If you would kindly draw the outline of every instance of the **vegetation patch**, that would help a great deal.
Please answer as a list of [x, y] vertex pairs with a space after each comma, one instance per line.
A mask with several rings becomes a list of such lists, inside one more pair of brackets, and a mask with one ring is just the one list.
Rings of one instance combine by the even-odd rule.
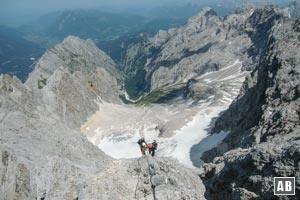
[[126, 95], [119, 95], [119, 97], [122, 101], [123, 103], [127, 104], [131, 104], [132, 102], [127, 100], [125, 96]]
[[136, 102], [136, 104], [149, 105], [147, 104], [158, 103], [163, 103], [167, 101], [177, 97], [184, 94], [184, 93], [186, 89], [186, 84], [184, 83], [180, 83], [174, 85], [160, 88], [153, 91]]
[[38, 85], [38, 89], [41, 89], [48, 84], [46, 83], [47, 81], [47, 79], [42, 77], [41, 76], [41, 80], [40, 78], [37, 83]]
[[146, 71], [141, 67], [139, 67], [135, 75], [135, 76], [130, 78], [125, 81], [125, 88], [127, 92], [131, 99], [138, 99], [140, 95], [144, 92], [146, 82], [145, 79]]

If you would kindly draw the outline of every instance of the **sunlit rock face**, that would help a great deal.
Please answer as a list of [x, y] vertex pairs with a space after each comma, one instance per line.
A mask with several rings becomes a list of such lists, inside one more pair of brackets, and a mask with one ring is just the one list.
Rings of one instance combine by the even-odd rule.
[[[273, 177], [296, 177], [296, 196], [290, 198], [296, 200], [300, 193], [299, 169], [298, 165], [300, 157], [299, 152], [300, 145], [299, 141], [300, 131], [299, 118], [300, 101], [299, 72], [300, 68], [299, 49], [300, 51], [298, 20], [294, 20], [287, 17], [286, 13], [279, 9], [268, 6], [254, 11], [247, 23], [249, 34], [253, 41], [255, 51], [260, 52], [260, 57], [254, 70], [245, 82], [241, 93], [226, 112], [217, 120], [212, 132], [229, 131], [230, 133], [217, 147], [204, 153], [202, 159], [208, 162], [212, 162], [205, 167], [206, 172], [203, 178], [207, 188], [206, 197], [214, 199], [233, 199], [237, 198], [250, 199], [254, 198], [269, 199], [274, 197], [273, 190]], [[234, 177], [236, 172], [237, 178], [230, 178], [229, 174]], [[285, 197], [277, 197], [280, 199]]]
[[118, 96], [119, 90], [118, 81], [122, 86], [122, 79], [120, 73], [116, 70], [114, 62], [103, 51], [99, 50], [91, 40], [82, 40], [77, 37], [69, 36], [60, 44], [46, 52], [38, 62], [34, 71], [30, 74], [28, 79], [25, 84], [38, 96], [37, 100], [42, 101], [48, 111], [54, 114], [64, 122], [73, 127], [77, 126], [85, 121], [87, 117], [93, 114], [98, 107], [97, 102], [101, 102], [122, 103]]

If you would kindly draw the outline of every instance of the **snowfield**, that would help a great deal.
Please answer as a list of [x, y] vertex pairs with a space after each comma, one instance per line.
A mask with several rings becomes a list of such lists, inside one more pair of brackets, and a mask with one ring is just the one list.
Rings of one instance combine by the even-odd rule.
[[238, 95], [241, 85], [244, 80], [246, 73], [241, 71], [241, 62], [237, 61], [220, 71], [207, 73], [198, 79], [206, 84], [227, 84], [226, 90], [222, 91], [222, 95], [217, 97], [212, 96], [205, 101], [201, 101], [197, 106], [189, 104], [169, 105], [164, 105], [156, 104], [149, 106], [125, 105], [117, 105], [103, 102], [99, 105], [99, 109], [81, 128], [81, 132], [85, 134], [92, 143], [97, 146], [108, 155], [116, 159], [141, 157], [141, 153], [137, 142], [139, 138], [144, 137], [148, 143], [156, 139], [158, 144], [157, 156], [169, 156], [177, 159], [186, 166], [191, 168], [202, 165], [200, 158], [203, 152], [216, 146], [227, 136], [228, 132], [223, 132], [209, 136], [209, 132], [220, 113], [227, 109], [234, 98]]
[[[199, 112], [194, 116], [193, 120], [188, 123], [183, 127], [179, 130], [176, 131], [176, 135], [173, 137], [160, 139], [160, 147], [157, 153], [160, 156], [170, 156], [178, 159], [180, 162], [189, 167], [193, 167], [194, 165], [193, 163], [200, 159], [201, 154], [198, 154], [198, 157], [192, 156], [191, 151], [191, 147], [201, 142], [204, 138], [208, 137], [208, 133], [213, 123], [214, 118], [218, 117], [219, 113], [225, 110], [227, 107], [222, 106], [216, 107], [210, 107], [202, 106], [198, 108]], [[225, 138], [227, 134], [219, 134], [222, 136], [215, 140], [208, 143], [205, 145], [209, 148], [205, 148], [203, 152], [215, 146], [221, 142]], [[192, 160], [194, 157], [195, 161]]]

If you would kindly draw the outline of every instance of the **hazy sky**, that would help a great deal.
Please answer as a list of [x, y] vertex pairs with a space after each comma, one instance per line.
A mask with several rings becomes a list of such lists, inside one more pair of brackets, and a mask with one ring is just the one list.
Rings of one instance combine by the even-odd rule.
[[[123, 10], [130, 9], [134, 10], [134, 9], [154, 7], [160, 5], [172, 5], [175, 3], [182, 3], [195, 2], [203, 4], [208, 4], [212, 2], [229, 2], [229, 4], [233, 4], [238, 1], [247, 2], [246, 0], [0, 0], [0, 24], [4, 22], [11, 22], [20, 20], [24, 20], [31, 16], [36, 16], [44, 14], [55, 11], [69, 9], [74, 9], [78, 8], [87, 9], [93, 8], [94, 9], [102, 9], [110, 11], [111, 7], [116, 10], [125, 9]], [[250, 0], [248, 2], [253, 1], [264, 2], [269, 1], [280, 2], [288, 0]]]
[[[203, 3], [203, 4], [216, 1], [222, 2], [235, 2], [239, 1], [248, 2], [245, 0], [235, 0], [237, 1], [231, 0], [0, 0], [0, 14], [9, 14], [16, 15], [21, 14], [38, 13], [42, 13], [49, 12], [57, 10], [79, 8], [93, 8], [110, 7], [114, 6], [119, 7], [133, 7], [145, 5], [149, 6], [153, 6], [178, 2], [185, 3], [190, 2], [194, 2]], [[253, 1], [257, 1], [266, 2], [271, 0], [249, 0], [249, 2]], [[285, 1], [287, 0], [272, 0], [275, 2]]]
[[44, 14], [55, 11], [59, 11], [67, 9], [75, 9], [79, 8], [84, 9], [102, 9], [108, 11], [115, 10], [126, 10], [131, 9], [131, 10], [144, 8], [167, 4], [178, 2], [184, 3], [191, 2], [199, 2], [199, 0], [0, 0], [0, 24], [6, 24], [19, 22], [26, 21], [31, 17], [35, 17]]
[[[83, 8], [96, 8], [117, 6], [120, 7], [129, 7], [145, 5], [150, 5], [155, 6], [153, 5], [163, 4], [176, 1], [177, 0], [0, 0], [0, 11], [7, 13], [12, 11], [17, 12], [25, 13], [32, 12], [36, 13], [39, 12], [51, 11], [64, 9]], [[184, 2], [189, 2], [186, 0], [178, 0]]]

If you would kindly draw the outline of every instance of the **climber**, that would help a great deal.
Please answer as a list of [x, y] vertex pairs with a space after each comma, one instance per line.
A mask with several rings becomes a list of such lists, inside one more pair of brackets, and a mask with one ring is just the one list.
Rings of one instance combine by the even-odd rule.
[[155, 152], [157, 149], [158, 144], [157, 143], [155, 139], [152, 143], [147, 146], [149, 150], [149, 153], [153, 158], [155, 154]]
[[145, 139], [144, 138], [140, 138], [137, 143], [139, 144], [142, 155], [145, 155], [146, 151], [146, 144], [147, 146]]

